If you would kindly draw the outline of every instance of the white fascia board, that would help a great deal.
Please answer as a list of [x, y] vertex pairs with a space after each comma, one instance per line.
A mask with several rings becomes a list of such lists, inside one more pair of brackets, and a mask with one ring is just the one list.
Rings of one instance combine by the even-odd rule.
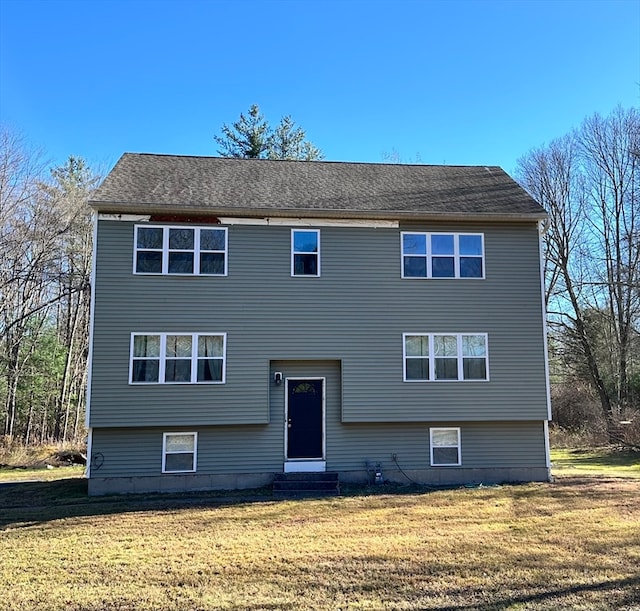
[[550, 386], [550, 373], [549, 354], [548, 337], [547, 314], [545, 299], [546, 292], [544, 270], [544, 264], [545, 258], [543, 236], [544, 238], [544, 221], [539, 221], [539, 259], [541, 302], [542, 329], [543, 337], [544, 363], [547, 407], [547, 420], [551, 422], [552, 418], [551, 391]]
[[543, 424], [545, 451], [546, 468], [551, 469], [550, 445], [549, 434], [549, 421], [545, 420]]
[[87, 361], [86, 365], [87, 369], [87, 380], [85, 392], [86, 393], [85, 404], [85, 426], [90, 430], [90, 420], [93, 362], [93, 351], [94, 331], [96, 280], [97, 254], [98, 224], [99, 215], [94, 212], [92, 221], [93, 227], [92, 259], [91, 263], [90, 282], [90, 288], [89, 343]]
[[262, 225], [285, 226], [320, 227], [349, 227], [372, 228], [399, 228], [399, 221], [392, 221], [368, 219], [332, 219], [310, 218], [288, 217], [268, 217], [260, 218], [238, 217], [218, 217], [222, 225]]
[[118, 221], [137, 222], [145, 222], [150, 220], [150, 215], [121, 214], [98, 213], [98, 220]]
[[91, 468], [93, 445], [93, 429], [88, 427], [87, 436], [87, 456], [85, 468], [85, 478], [89, 479], [91, 476]]

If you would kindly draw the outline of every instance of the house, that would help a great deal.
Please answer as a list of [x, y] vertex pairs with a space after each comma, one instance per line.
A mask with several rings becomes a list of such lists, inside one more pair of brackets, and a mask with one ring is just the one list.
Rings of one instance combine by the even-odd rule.
[[441, 485], [549, 480], [548, 423], [550, 415], [542, 290], [540, 232], [545, 211], [500, 168], [256, 160], [125, 153], [90, 201], [96, 219], [88, 416], [90, 465], [88, 471], [90, 493], [246, 488], [266, 485], [280, 472], [337, 472], [344, 482], [366, 481], [375, 470], [383, 480]]

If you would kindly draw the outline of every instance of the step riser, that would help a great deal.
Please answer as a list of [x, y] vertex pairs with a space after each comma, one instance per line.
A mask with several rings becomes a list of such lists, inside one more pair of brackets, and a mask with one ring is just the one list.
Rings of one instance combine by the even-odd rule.
[[339, 495], [339, 478], [337, 473], [329, 472], [312, 473], [308, 472], [300, 473], [281, 473], [276, 475], [273, 482], [273, 491], [274, 495], [295, 497], [306, 496], [335, 496]]
[[332, 482], [274, 482], [273, 489], [275, 491], [300, 490], [313, 490], [320, 491], [327, 490], [325, 491], [337, 490], [338, 487], [336, 483]]

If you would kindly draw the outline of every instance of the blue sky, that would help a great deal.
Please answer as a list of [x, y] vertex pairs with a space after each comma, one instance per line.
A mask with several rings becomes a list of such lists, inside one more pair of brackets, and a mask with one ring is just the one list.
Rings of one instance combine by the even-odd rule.
[[513, 173], [519, 156], [567, 132], [596, 111], [607, 115], [617, 104], [640, 107], [640, 0], [513, 0], [507, 1], [317, 0], [0, 0], [0, 121], [44, 149], [51, 164], [62, 164], [69, 155], [82, 156], [95, 168], [109, 169], [124, 151], [216, 156], [218, 148], [213, 138], [223, 123], [232, 123], [255, 102], [273, 125], [289, 113], [330, 161], [381, 162], [385, 153], [397, 152], [403, 162], [498, 165]]

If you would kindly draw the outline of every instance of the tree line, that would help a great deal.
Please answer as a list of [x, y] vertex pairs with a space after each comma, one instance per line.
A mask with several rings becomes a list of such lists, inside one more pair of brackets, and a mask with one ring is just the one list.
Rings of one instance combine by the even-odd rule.
[[[549, 213], [543, 237], [546, 254], [544, 268], [554, 419], [566, 427], [603, 428], [613, 442], [620, 438], [622, 422], [640, 422], [640, 114], [637, 109], [617, 108], [607, 116], [592, 115], [573, 131], [525, 154], [518, 162], [516, 178]], [[85, 434], [84, 423], [91, 286], [92, 218], [87, 201], [102, 179], [82, 158], [70, 156], [62, 166], [47, 169], [41, 156], [10, 130], [0, 130], [0, 400], [3, 428], [0, 434], [27, 442], [81, 440]], [[273, 129], [255, 104], [232, 125], [223, 125], [215, 139], [222, 157], [304, 160], [318, 160], [324, 157], [288, 115]]]
[[10, 438], [18, 437], [27, 443], [48, 441], [77, 439], [83, 435], [88, 341], [92, 239], [92, 222], [87, 200], [100, 179], [81, 158], [69, 157], [65, 164], [47, 171], [38, 152], [31, 149], [15, 134], [4, 128], [0, 134], [0, 333], [0, 399], [3, 409], [3, 433]]

